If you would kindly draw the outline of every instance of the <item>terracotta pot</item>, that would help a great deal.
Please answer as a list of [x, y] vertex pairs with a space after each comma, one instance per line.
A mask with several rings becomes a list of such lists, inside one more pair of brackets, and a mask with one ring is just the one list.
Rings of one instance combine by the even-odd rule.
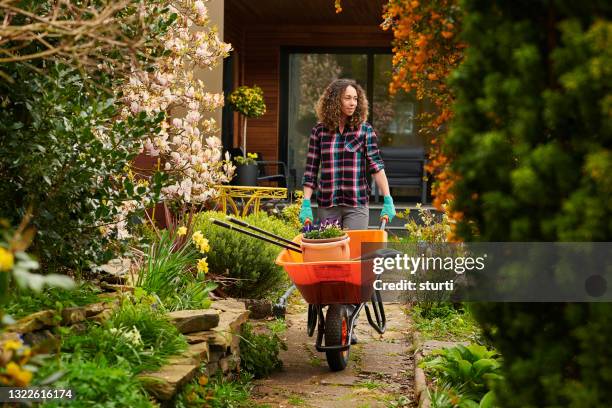
[[337, 261], [346, 261], [350, 260], [350, 252], [349, 243], [350, 239], [346, 233], [343, 236], [323, 239], [314, 239], [302, 238], [301, 246], [303, 259], [304, 262]]

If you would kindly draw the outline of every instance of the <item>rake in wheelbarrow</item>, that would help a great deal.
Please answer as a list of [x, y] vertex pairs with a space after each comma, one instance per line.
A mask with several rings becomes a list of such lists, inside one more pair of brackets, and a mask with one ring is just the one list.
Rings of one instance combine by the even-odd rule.
[[[382, 221], [380, 229], [374, 230], [352, 230], [346, 231], [350, 238], [351, 261], [336, 261], [304, 262], [302, 257], [301, 242], [302, 234], [298, 235], [291, 241], [231, 217], [226, 219], [235, 225], [212, 218], [213, 223], [285, 248], [276, 259], [276, 263], [284, 268], [294, 285], [285, 294], [276, 306], [277, 311], [286, 307], [286, 299], [296, 287], [308, 304], [307, 333], [311, 338], [317, 328], [315, 348], [320, 352], [325, 352], [329, 368], [333, 371], [344, 370], [348, 364], [354, 325], [361, 311], [365, 309], [368, 322], [380, 334], [385, 333], [386, 319], [382, 299], [379, 291], [372, 288], [375, 277], [371, 264], [373, 256], [393, 256], [383, 248], [387, 240], [386, 220]], [[361, 255], [362, 246], [365, 242], [374, 244], [368, 248], [380, 249]]]

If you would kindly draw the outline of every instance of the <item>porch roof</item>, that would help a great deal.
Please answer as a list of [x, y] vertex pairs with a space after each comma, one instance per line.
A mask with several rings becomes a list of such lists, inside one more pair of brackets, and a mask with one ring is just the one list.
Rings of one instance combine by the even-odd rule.
[[336, 14], [333, 0], [225, 0], [226, 13], [231, 13], [231, 18], [243, 25], [251, 26], [272, 24], [295, 25], [378, 25], [382, 22], [382, 14], [383, 6], [387, 2], [382, 0], [342, 0], [342, 12]]

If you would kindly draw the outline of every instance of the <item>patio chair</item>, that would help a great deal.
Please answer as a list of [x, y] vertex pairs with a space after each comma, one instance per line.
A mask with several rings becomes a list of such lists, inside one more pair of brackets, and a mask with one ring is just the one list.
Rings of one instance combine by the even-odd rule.
[[[426, 205], [427, 197], [427, 183], [425, 166], [427, 162], [424, 149], [420, 148], [381, 147], [380, 152], [385, 165], [385, 171], [390, 188], [415, 188], [420, 189], [421, 203]], [[379, 190], [372, 179], [372, 188], [375, 198], [375, 202], [379, 202]]]
[[258, 184], [261, 182], [273, 182], [277, 183], [277, 186], [280, 187], [288, 188], [288, 176], [287, 167], [285, 163], [281, 161], [277, 161], [263, 160], [263, 156], [261, 153], [257, 153], [259, 159], [257, 163], [259, 167]]

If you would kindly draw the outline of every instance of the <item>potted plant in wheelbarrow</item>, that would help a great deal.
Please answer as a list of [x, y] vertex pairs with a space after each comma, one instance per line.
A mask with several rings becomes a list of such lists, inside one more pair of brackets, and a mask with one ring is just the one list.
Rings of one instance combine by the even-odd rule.
[[350, 260], [349, 236], [341, 228], [337, 220], [326, 220], [317, 225], [308, 224], [304, 226], [301, 242], [302, 252], [304, 262], [339, 261], [345, 261]]

